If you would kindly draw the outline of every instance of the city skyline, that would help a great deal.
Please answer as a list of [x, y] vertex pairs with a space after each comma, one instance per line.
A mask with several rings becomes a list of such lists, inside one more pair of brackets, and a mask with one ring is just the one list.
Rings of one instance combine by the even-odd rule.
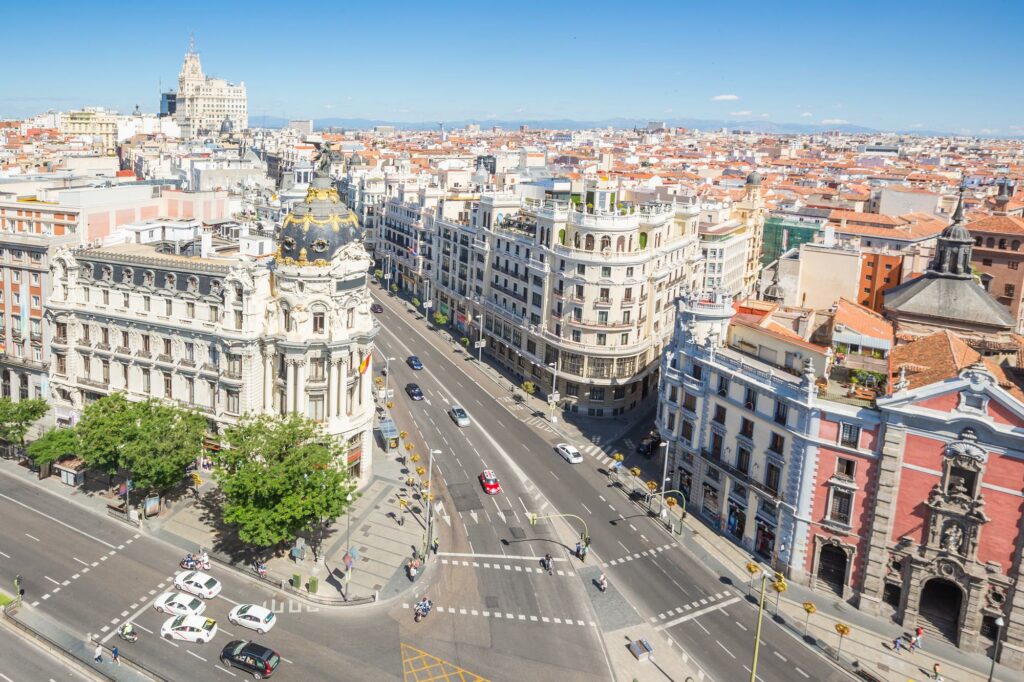
[[[948, 58], [948, 18], [957, 9], [950, 2], [893, 6], [871, 3], [854, 16], [844, 8], [799, 4], [776, 8], [747, 3], [725, 10], [653, 4], [633, 22], [609, 21], [613, 5], [597, 4], [514, 13], [478, 8], [470, 15], [453, 15], [449, 8], [398, 7], [384, 22], [365, 7], [338, 9], [322, 3], [308, 4], [306, 11], [283, 17], [270, 14], [270, 5], [246, 5], [250, 12], [188, 4], [173, 18], [140, 8], [132, 17], [150, 33], [155, 50], [136, 52], [112, 40], [95, 43], [102, 26], [73, 5], [58, 3], [47, 24], [62, 40], [9, 74], [0, 88], [0, 117], [18, 118], [48, 110], [103, 106], [128, 113], [137, 105], [144, 111], [156, 111], [160, 89], [175, 89], [182, 56], [193, 34], [206, 72], [248, 86], [252, 118], [366, 119], [399, 122], [522, 120], [695, 119], [825, 126], [857, 125], [880, 130], [929, 131], [991, 136], [1024, 135], [1024, 95], [1004, 85], [1001, 66], [1010, 56], [1011, 33], [1024, 11], [1008, 2], [988, 7], [986, 30], [956, 36], [955, 54]], [[28, 32], [11, 36], [12, 54], [33, 53]], [[32, 20], [27, 8], [10, 8], [12, 23]], [[259, 38], [269, 20], [283, 40]], [[922, 65], [932, 65], [933, 76], [923, 78]], [[634, 94], [623, 98], [623, 82]]]

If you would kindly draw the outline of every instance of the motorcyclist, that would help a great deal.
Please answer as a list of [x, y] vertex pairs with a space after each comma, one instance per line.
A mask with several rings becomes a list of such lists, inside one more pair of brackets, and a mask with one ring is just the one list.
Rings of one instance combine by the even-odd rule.
[[125, 637], [129, 637], [135, 634], [133, 625], [131, 622], [127, 622], [122, 625], [120, 630], [120, 634]]
[[607, 580], [606, 575], [602, 573], [598, 579], [598, 584], [599, 588], [602, 592], [606, 591], [607, 587]]
[[418, 613], [422, 616], [426, 616], [429, 612], [432, 606], [432, 602], [425, 596], [417, 603], [416, 609]]
[[196, 568], [196, 560], [194, 556], [190, 553], [188, 553], [182, 562], [182, 566], [186, 569], [191, 570]]
[[204, 549], [199, 557], [199, 562], [203, 569], [208, 569], [210, 566], [209, 555]]

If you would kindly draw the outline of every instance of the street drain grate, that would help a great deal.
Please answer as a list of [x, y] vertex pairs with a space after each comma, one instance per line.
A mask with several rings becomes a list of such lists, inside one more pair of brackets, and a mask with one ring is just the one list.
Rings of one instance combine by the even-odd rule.
[[494, 609], [498, 608], [499, 604], [499, 599], [495, 596], [485, 596], [484, 601], [485, 604], [488, 609]]
[[510, 527], [510, 532], [513, 538], [519, 540], [525, 539], [526, 537], [525, 531], [520, 527]]

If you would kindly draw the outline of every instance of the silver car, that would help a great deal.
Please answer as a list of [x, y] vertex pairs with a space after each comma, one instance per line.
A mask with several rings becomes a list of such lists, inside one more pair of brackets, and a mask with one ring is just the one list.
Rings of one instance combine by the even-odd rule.
[[471, 422], [469, 415], [460, 405], [453, 405], [449, 411], [449, 415], [458, 427], [466, 427], [470, 426]]

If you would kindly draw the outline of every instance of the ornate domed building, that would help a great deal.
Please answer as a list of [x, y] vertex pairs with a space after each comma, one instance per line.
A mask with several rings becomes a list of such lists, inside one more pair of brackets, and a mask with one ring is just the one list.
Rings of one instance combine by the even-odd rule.
[[370, 309], [371, 301], [367, 286], [367, 272], [372, 263], [362, 246], [356, 217], [341, 201], [330, 179], [319, 174], [311, 183], [305, 199], [284, 218], [278, 237], [273, 271], [273, 295], [267, 311], [269, 332], [264, 353], [265, 362], [273, 364], [273, 380], [264, 390], [274, 391], [274, 403], [281, 412], [297, 411], [322, 423], [326, 432], [347, 442], [348, 463], [363, 482], [370, 478], [372, 419], [375, 411], [372, 396], [372, 351], [376, 328]]

